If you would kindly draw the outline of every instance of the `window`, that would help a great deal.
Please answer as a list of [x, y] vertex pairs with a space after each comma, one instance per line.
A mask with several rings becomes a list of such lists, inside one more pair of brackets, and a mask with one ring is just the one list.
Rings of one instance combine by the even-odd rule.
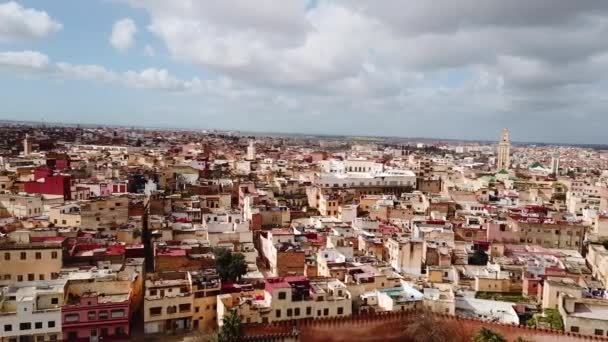
[[99, 311], [98, 313], [98, 317], [101, 321], [102, 320], [108, 319], [108, 312], [106, 311]]
[[168, 307], [167, 308], [167, 314], [175, 314], [177, 311], [177, 307], [175, 306], [170, 306]]
[[4, 260], [9, 261], [11, 260], [11, 256], [10, 252], [5, 252], [4, 255]]
[[58, 304], [59, 300], [58, 298], [54, 297], [55, 298], [51, 298], [51, 304], [56, 305]]
[[125, 334], [124, 328], [122, 327], [116, 327], [115, 332], [116, 335], [121, 336]]
[[57, 341], [57, 335], [55, 334], [53, 334], [49, 336], [50, 341]]
[[17, 281], [20, 282], [24, 281], [23, 280], [23, 275], [18, 275], [17, 277]]
[[20, 323], [19, 326], [20, 330], [30, 330], [31, 328], [31, 323], [27, 322], [23, 323]]
[[162, 308], [160, 307], [153, 307], [152, 309], [151, 307], [149, 311], [151, 316], [161, 315], [162, 313]]
[[64, 318], [65, 321], [68, 322], [78, 322], [79, 320], [79, 315], [77, 314], [66, 314]]
[[286, 298], [286, 292], [279, 292], [278, 297], [279, 300], [285, 300]]
[[44, 274], [39, 274], [39, 280], [43, 281], [44, 279], [45, 281], [45, 277]]
[[281, 316], [281, 310], [279, 309], [278, 308], [275, 312], [276, 318], [280, 318]]
[[35, 329], [42, 329], [43, 325], [42, 322], [36, 322], [35, 325]]
[[35, 275], [33, 274], [28, 274], [28, 281], [34, 281], [35, 279]]
[[343, 309], [342, 307], [338, 307], [337, 312], [338, 315], [342, 315], [343, 313]]
[[292, 309], [290, 308], [288, 309], [287, 310], [287, 317], [291, 317], [292, 315]]
[[35, 259], [39, 260], [42, 259], [41, 254], [41, 252], [35, 252]]
[[51, 253], [51, 258], [53, 259], [57, 259], [58, 257], [58, 253], [54, 251], [54, 252]]
[[200, 307], [195, 307], [195, 313], [199, 313], [200, 309]]
[[12, 330], [12, 325], [8, 324], [6, 325], [4, 325], [4, 331], [7, 332], [11, 332]]
[[326, 307], [323, 311], [324, 316], [328, 316], [329, 314], [329, 309], [327, 308]]
[[603, 329], [595, 329], [594, 334], [596, 335], [603, 336]]
[[294, 315], [297, 317], [301, 316], [300, 315], [300, 308], [295, 308], [294, 311]]
[[180, 304], [179, 307], [179, 312], [187, 312], [191, 311], [191, 304]]
[[570, 331], [573, 332], [578, 333], [579, 331], [579, 327], [577, 326], [571, 326], [571, 327]]
[[87, 314], [88, 321], [89, 320], [96, 320], [97, 315], [95, 311], [89, 311]]
[[48, 321], [47, 327], [50, 328], [54, 328], [55, 326], [55, 321]]
[[40, 336], [36, 336], [36, 341], [39, 342], [44, 342], [44, 335], [38, 335]]
[[125, 316], [125, 311], [122, 309], [118, 310], [112, 310], [111, 313], [111, 318], [121, 318]]
[[20, 255], [20, 259], [22, 260], [26, 260], [27, 256], [27, 253], [25, 252], [21, 252]]
[[149, 291], [150, 295], [151, 296], [155, 296], [157, 295], [157, 291], [156, 289], [152, 289]]
[[306, 310], [306, 315], [311, 315], [312, 310], [311, 307], [307, 307]]

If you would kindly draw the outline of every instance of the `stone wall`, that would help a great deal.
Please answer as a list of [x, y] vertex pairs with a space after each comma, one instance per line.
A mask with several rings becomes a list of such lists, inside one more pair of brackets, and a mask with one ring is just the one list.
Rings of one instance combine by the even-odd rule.
[[[246, 325], [245, 329], [248, 341], [280, 341], [295, 340], [294, 334], [298, 336], [296, 340], [310, 342], [348, 342], [352, 341], [373, 342], [402, 342], [413, 341], [408, 334], [408, 327], [419, 319], [422, 314], [421, 312], [406, 312], [363, 315], [340, 318], [321, 319], [280, 322], [268, 325], [257, 324], [253, 325]], [[608, 341], [606, 337], [587, 336], [550, 330], [529, 328], [522, 326], [505, 325], [469, 319], [460, 318], [456, 316], [433, 314], [433, 317], [444, 325], [450, 327], [454, 334], [452, 341], [458, 342], [470, 341], [472, 336], [481, 328], [485, 327], [501, 334], [509, 341], [513, 341], [520, 336], [528, 341], [543, 342], [569, 342], [590, 340], [601, 341]]]

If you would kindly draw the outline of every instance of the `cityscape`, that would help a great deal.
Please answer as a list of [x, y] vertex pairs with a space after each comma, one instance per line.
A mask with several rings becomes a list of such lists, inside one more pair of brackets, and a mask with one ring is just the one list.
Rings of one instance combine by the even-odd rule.
[[397, 0], [375, 3], [363, 0], [207, 1], [182, 0], [0, 1], [0, 194], [0, 342], [55, 342], [152, 341], [177, 342], [543, 342], [608, 341], [608, 156], [606, 98], [608, 2], [539, 0], [533, 2], [480, 0], [418, 2]]
[[356, 328], [361, 340], [416, 340], [408, 332], [430, 322], [450, 328], [437, 334], [457, 334], [467, 341], [484, 326], [506, 338], [542, 341], [558, 338], [567, 341], [607, 335], [608, 229], [608, 155], [605, 151], [573, 146], [548, 146], [512, 145], [508, 128], [497, 133], [496, 143], [408, 141], [349, 137], [253, 136], [224, 131], [179, 131], [130, 128], [91, 128], [14, 124], [1, 126], [0, 190], [1, 243], [0, 278], [3, 288], [0, 321], [3, 341], [156, 339], [160, 335], [203, 341], [222, 336], [226, 324], [239, 326], [239, 341], [352, 341], [347, 332]]

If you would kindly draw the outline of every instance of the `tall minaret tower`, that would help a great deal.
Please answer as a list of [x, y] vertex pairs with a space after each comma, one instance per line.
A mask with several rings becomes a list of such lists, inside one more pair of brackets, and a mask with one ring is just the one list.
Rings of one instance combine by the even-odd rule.
[[510, 147], [511, 147], [509, 134], [509, 130], [505, 128], [502, 132], [501, 138], [498, 144], [497, 159], [497, 170], [499, 171], [504, 170], [508, 170], [510, 166]]
[[246, 160], [252, 161], [256, 159], [256, 150], [253, 139], [252, 141], [251, 139], [247, 148]]
[[560, 161], [560, 154], [559, 152], [555, 152], [552, 156], [551, 163], [551, 172], [556, 175], [560, 174], [559, 173]]
[[27, 156], [31, 154], [32, 152], [32, 144], [30, 140], [29, 134], [26, 133], [26, 135], [23, 141], [23, 152], [24, 156]]

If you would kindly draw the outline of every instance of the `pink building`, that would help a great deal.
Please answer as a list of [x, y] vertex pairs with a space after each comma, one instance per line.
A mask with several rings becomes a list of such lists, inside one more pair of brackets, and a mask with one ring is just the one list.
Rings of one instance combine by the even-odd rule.
[[131, 301], [131, 291], [125, 289], [126, 293], [120, 293], [121, 286], [117, 286], [116, 291], [96, 292], [86, 291], [78, 295], [79, 284], [70, 285], [70, 289], [68, 295], [62, 308], [62, 328], [64, 338], [68, 341], [96, 341], [119, 340], [128, 340], [130, 333]]
[[34, 181], [25, 182], [24, 188], [25, 192], [29, 193], [53, 195], [63, 195], [65, 200], [71, 200], [71, 176], [66, 174], [59, 174], [55, 172], [47, 167], [41, 167], [34, 170]]

